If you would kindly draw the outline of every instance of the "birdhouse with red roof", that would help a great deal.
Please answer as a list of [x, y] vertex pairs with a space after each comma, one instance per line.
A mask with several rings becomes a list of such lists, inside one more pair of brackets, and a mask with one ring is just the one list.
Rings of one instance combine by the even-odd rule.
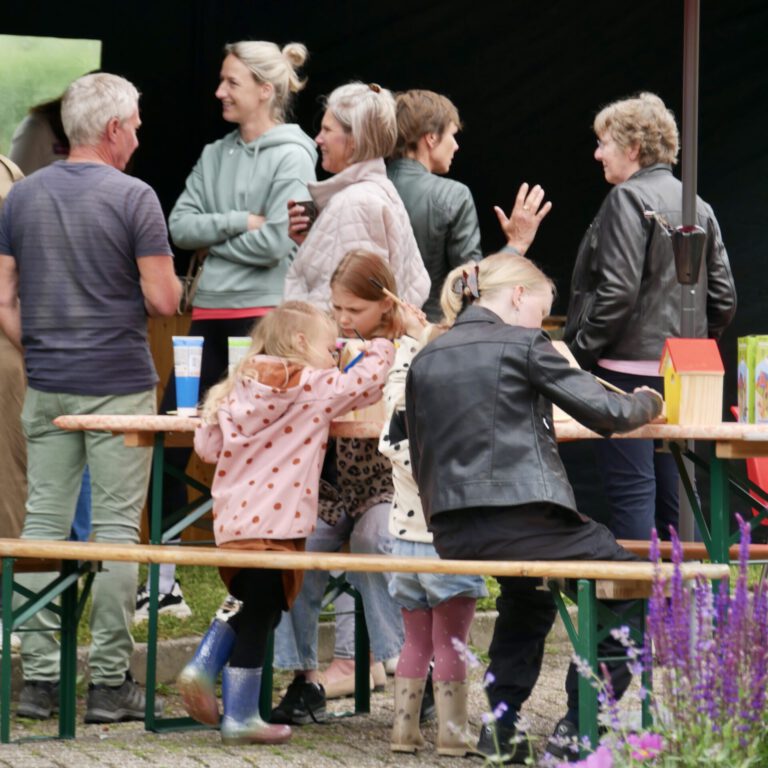
[[712, 339], [687, 339], [673, 338], [666, 341], [660, 362], [660, 372], [664, 377], [667, 420], [671, 424], [694, 425], [721, 423], [722, 419], [723, 385], [724, 367], [716, 342]]

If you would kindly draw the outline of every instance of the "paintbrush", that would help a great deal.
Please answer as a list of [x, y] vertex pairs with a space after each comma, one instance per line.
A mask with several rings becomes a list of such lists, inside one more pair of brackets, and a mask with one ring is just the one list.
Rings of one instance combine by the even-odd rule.
[[369, 277], [368, 280], [384, 294], [403, 307], [407, 307], [407, 303], [402, 300], [398, 296], [388, 289], [374, 277]]
[[628, 393], [615, 385], [593, 374], [592, 374], [596, 381], [602, 385], [607, 389], [618, 394], [626, 395]]

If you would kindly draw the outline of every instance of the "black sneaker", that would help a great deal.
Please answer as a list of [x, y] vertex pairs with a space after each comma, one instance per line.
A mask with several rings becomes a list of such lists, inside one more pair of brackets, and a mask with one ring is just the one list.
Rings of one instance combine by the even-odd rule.
[[547, 743], [546, 754], [551, 756], [561, 762], [574, 762], [579, 760], [580, 749], [579, 746], [579, 734], [577, 726], [573, 722], [563, 717], [556, 725], [554, 730]]
[[44, 681], [26, 680], [20, 694], [19, 701], [16, 712], [17, 717], [41, 720], [46, 720], [59, 711], [59, 681]]
[[528, 759], [534, 757], [533, 750], [526, 733], [497, 722], [483, 725], [477, 745], [477, 752], [484, 756], [489, 763], [502, 765], [513, 764], [525, 764]]
[[321, 722], [326, 719], [326, 701], [325, 690], [321, 684], [308, 682], [303, 675], [299, 675], [291, 683], [279, 704], [271, 711], [270, 722], [276, 724], [301, 725]]
[[[143, 720], [145, 716], [146, 700], [145, 694], [133, 680], [128, 673], [124, 682], [119, 686], [112, 687], [102, 684], [90, 684], [87, 699], [87, 708], [84, 719], [85, 723], [114, 723], [135, 720]], [[155, 716], [159, 718], [162, 714], [163, 701], [156, 696], [155, 703]]]
[[[180, 583], [176, 579], [170, 593], [160, 593], [158, 603], [158, 615], [169, 615], [181, 619], [189, 618], [193, 613], [184, 598]], [[137, 593], [136, 608], [133, 621], [137, 623], [147, 621], [149, 617], [149, 593], [145, 585], [141, 585]]]

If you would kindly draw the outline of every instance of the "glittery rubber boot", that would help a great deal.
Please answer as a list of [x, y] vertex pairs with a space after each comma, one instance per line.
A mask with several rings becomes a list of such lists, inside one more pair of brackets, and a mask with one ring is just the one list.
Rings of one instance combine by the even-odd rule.
[[253, 743], [278, 744], [288, 741], [291, 737], [291, 728], [287, 725], [277, 725], [266, 723], [259, 714], [259, 697], [261, 686], [262, 668], [239, 668], [227, 666], [223, 669], [222, 682], [223, 716], [220, 729], [223, 743], [232, 745]]
[[218, 675], [230, 657], [236, 637], [235, 633], [227, 622], [215, 619], [202, 639], [191, 661], [184, 667], [177, 680], [177, 686], [183, 699], [185, 707], [190, 716], [201, 723], [214, 726], [219, 724], [220, 716], [215, 687]]

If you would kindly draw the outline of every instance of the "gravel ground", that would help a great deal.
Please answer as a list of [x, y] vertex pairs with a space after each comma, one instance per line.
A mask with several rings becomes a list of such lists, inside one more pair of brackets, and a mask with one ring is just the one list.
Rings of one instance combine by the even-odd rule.
[[[436, 735], [436, 723], [429, 724], [422, 729], [429, 746], [416, 756], [390, 753], [389, 737], [393, 714], [392, 681], [390, 677], [387, 692], [372, 695], [371, 715], [333, 719], [324, 724], [296, 727], [290, 744], [279, 746], [224, 747], [215, 730], [196, 730], [159, 734], [144, 732], [142, 723], [127, 723], [109, 727], [83, 724], [81, 711], [77, 739], [73, 741], [42, 740], [38, 737], [57, 733], [55, 722], [13, 721], [12, 737], [16, 743], [0, 746], [0, 766], [12, 768], [91, 768], [99, 765], [114, 768], [195, 768], [221, 766], [228, 768], [302, 766], [309, 768], [384, 766], [420, 766], [481, 765], [479, 759], [460, 760], [437, 756], [432, 745]], [[541, 745], [564, 710], [563, 684], [571, 650], [566, 639], [553, 636], [547, 647], [543, 671], [534, 693], [524, 709], [532, 738]], [[477, 733], [486, 705], [481, 680], [482, 670], [472, 670], [469, 708], [471, 721]], [[163, 694], [166, 699], [166, 715], [183, 715], [180, 700], [170, 686]], [[330, 708], [338, 713], [351, 706], [351, 699], [330, 702]]]

